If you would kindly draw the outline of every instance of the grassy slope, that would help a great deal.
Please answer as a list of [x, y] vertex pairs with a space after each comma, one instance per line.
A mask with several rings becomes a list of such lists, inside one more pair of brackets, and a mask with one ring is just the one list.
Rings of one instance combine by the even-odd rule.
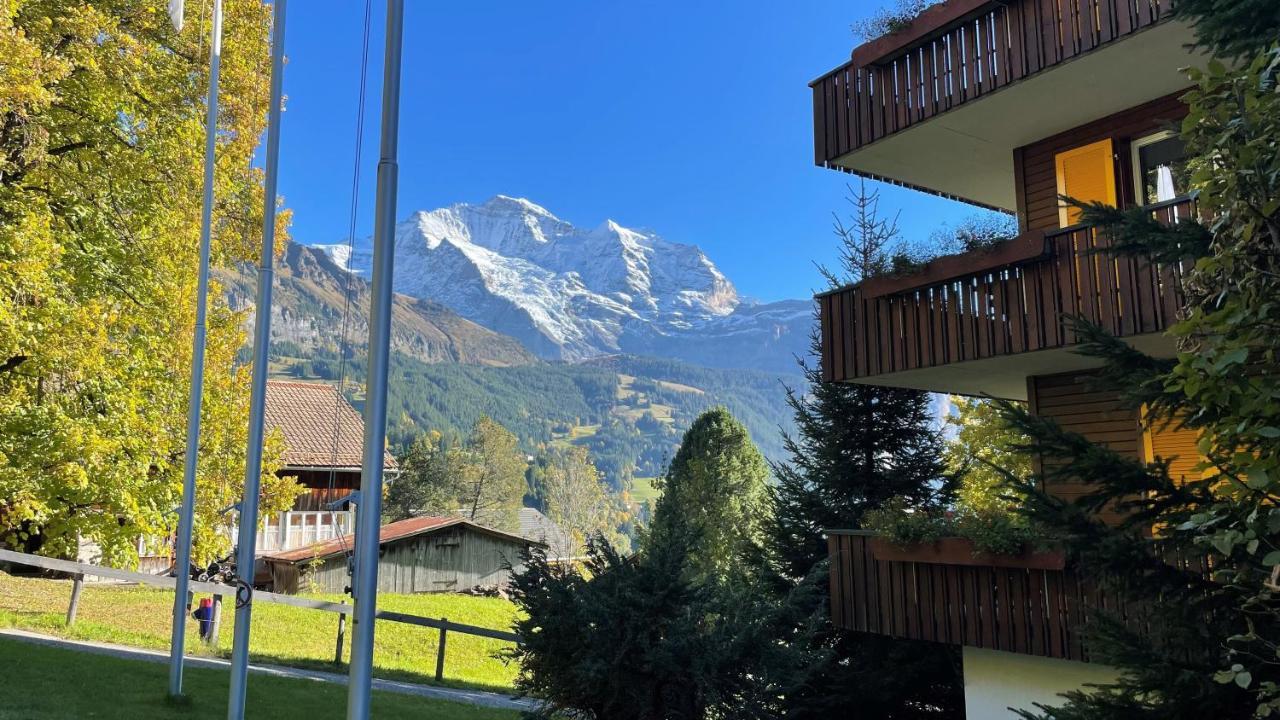
[[[132, 719], [137, 718], [211, 719], [225, 717], [228, 675], [224, 670], [188, 668], [183, 675], [187, 702], [175, 705], [166, 701], [167, 666], [159, 663], [121, 659], [0, 639], [0, 698], [0, 720], [49, 720], [60, 718]], [[284, 720], [320, 720], [344, 716], [346, 687], [327, 683], [254, 675], [248, 684], [247, 713], [250, 717], [269, 717]], [[375, 691], [371, 714], [381, 718], [420, 718], [424, 720], [515, 720], [517, 713]]]
[[633, 484], [631, 493], [633, 498], [638, 502], [653, 501], [655, 504], [661, 493], [654, 485], [655, 478], [641, 477], [633, 478]]
[[[77, 623], [69, 628], [63, 623], [70, 591], [70, 581], [20, 578], [0, 573], [0, 627], [15, 627], [59, 636], [162, 649], [168, 648], [172, 594], [162, 590], [126, 586], [86, 585], [81, 600]], [[337, 619], [333, 613], [263, 603], [255, 604], [251, 656], [257, 661], [311, 668], [344, 671], [346, 666], [333, 664]], [[433, 684], [438, 631], [379, 620], [375, 642], [375, 677]], [[379, 608], [428, 617], [446, 617], [457, 622], [498, 629], [509, 629], [516, 615], [515, 606], [501, 599], [442, 594], [422, 595], [385, 595], [379, 595]], [[493, 657], [510, 644], [451, 632], [447, 640], [445, 684], [510, 692], [517, 668]], [[219, 647], [211, 649], [197, 639], [195, 620], [189, 622], [187, 647], [194, 653], [229, 657], [234, 619], [231, 603], [226, 603]], [[349, 655], [350, 635], [344, 648]]]

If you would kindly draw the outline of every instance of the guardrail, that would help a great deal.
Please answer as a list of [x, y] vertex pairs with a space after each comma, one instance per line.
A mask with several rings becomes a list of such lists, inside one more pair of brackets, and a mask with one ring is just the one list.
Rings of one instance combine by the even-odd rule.
[[[977, 3], [956, 3], [958, 17], [941, 12], [933, 29], [885, 36], [854, 51], [853, 59], [812, 82], [816, 165], [828, 165], [845, 154], [1013, 83], [1167, 19], [1172, 9], [1170, 0], [1007, 0]], [[900, 36], [903, 44], [893, 42]]]
[[[73, 584], [67, 615], [68, 624], [74, 623], [85, 576], [108, 578], [172, 590], [176, 590], [176, 578], [35, 555], [0, 549], [0, 561], [66, 573], [72, 576]], [[378, 611], [375, 616], [378, 620], [438, 629], [439, 636], [435, 677], [438, 682], [444, 678], [446, 640], [448, 631], [519, 644], [521, 638], [515, 633], [450, 621], [446, 618], [431, 618], [388, 611]], [[339, 617], [335, 662], [341, 662], [347, 616], [354, 608], [344, 602], [335, 602], [255, 590], [251, 594], [252, 601], [281, 604], [306, 609], [337, 613]], [[237, 586], [191, 580], [188, 584], [191, 592], [208, 593], [218, 597], [236, 597]]]
[[[1119, 338], [1161, 332], [1175, 323], [1182, 303], [1182, 267], [1108, 254], [1109, 239], [1092, 226], [1075, 226], [1043, 234], [1043, 252], [1005, 257], [1001, 250], [990, 253], [996, 263], [976, 252], [934, 262], [941, 264], [979, 266], [958, 276], [947, 273], [935, 277], [927, 273], [894, 280], [892, 285], [870, 281], [819, 295], [823, 381], [842, 381], [1073, 345], [1076, 338], [1065, 318], [1083, 316]], [[1154, 217], [1169, 224], [1195, 213], [1194, 202], [1184, 199], [1150, 208]]]
[[[828, 530], [832, 622], [839, 628], [875, 634], [1078, 661], [1090, 660], [1080, 634], [1097, 611], [1123, 618], [1131, 632], [1150, 634], [1149, 617], [1121, 596], [1107, 591], [1100, 580], [1069, 565], [1060, 569], [1034, 562], [956, 564], [936, 561], [894, 559], [877, 551], [874, 533], [857, 530]], [[1208, 556], [1187, 557], [1162, 550], [1158, 543], [1152, 543], [1152, 552], [1187, 574], [1209, 579], [1213, 568]]]

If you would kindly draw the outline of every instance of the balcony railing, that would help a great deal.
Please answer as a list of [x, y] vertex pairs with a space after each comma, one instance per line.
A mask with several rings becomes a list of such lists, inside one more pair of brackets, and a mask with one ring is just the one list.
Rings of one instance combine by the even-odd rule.
[[[824, 381], [846, 381], [967, 361], [1070, 346], [1076, 339], [1065, 317], [1084, 316], [1120, 338], [1160, 332], [1172, 325], [1182, 302], [1182, 267], [1129, 258], [1117, 258], [1105, 252], [1110, 240], [1091, 226], [1076, 226], [1045, 234], [1029, 233], [991, 251], [944, 258], [929, 264], [922, 272], [907, 277], [877, 279], [818, 295], [822, 338], [822, 368]], [[1152, 206], [1152, 212], [1164, 222], [1175, 222], [1195, 211], [1188, 199]]]
[[953, 0], [917, 20], [911, 29], [873, 41], [855, 50], [852, 60], [811, 83], [815, 124], [815, 162], [825, 166], [847, 153], [906, 128], [1161, 21], [1170, 14], [1171, 0], [1009, 0], [1005, 2], [968, 2]]
[[[294, 549], [353, 533], [354, 524], [354, 511], [288, 511], [267, 517], [263, 526], [257, 533], [256, 548], [258, 553], [275, 552]], [[238, 535], [238, 528], [233, 526], [228, 530], [233, 541]]]
[[[1081, 661], [1090, 659], [1080, 634], [1096, 611], [1105, 611], [1124, 619], [1135, 632], [1145, 633], [1144, 614], [1133, 612], [1122, 599], [1106, 592], [1098, 581], [1071, 568], [1059, 569], [1011, 564], [965, 565], [894, 560], [877, 557], [874, 537], [862, 531], [829, 531], [831, 611], [834, 625], [850, 630], [890, 636]], [[1165, 559], [1188, 573], [1208, 577], [1212, 569], [1206, 557], [1191, 559]]]

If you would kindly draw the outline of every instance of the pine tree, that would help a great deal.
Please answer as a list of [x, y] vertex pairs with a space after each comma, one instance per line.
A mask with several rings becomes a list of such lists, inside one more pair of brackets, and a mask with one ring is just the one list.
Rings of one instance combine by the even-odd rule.
[[[824, 530], [858, 528], [866, 513], [897, 497], [922, 508], [949, 500], [951, 484], [943, 466], [944, 441], [935, 423], [930, 395], [921, 391], [822, 382], [820, 369], [803, 360], [799, 361], [809, 386], [803, 391], [787, 389], [798, 433], [784, 439], [788, 460], [774, 464], [773, 518], [767, 539], [769, 554], [787, 590], [800, 578], [825, 575], [827, 552]], [[964, 711], [957, 653], [940, 647], [845, 633], [828, 626], [819, 638], [833, 658], [812, 681], [812, 691], [796, 703], [807, 713], [796, 717], [835, 717], [856, 705], [872, 718], [952, 717]], [[823, 271], [833, 287], [856, 281], [886, 271], [903, 251], [896, 220], [879, 216], [878, 195], [861, 186], [849, 193], [853, 211], [849, 225], [836, 218], [835, 230], [840, 242], [840, 269]], [[820, 338], [815, 328], [812, 341], [814, 356], [820, 353]], [[829, 598], [821, 597], [815, 611], [826, 614]]]

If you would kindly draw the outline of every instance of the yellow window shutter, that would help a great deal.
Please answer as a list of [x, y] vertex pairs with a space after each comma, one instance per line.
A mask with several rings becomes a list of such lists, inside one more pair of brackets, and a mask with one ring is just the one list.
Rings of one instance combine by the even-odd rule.
[[1144, 430], [1143, 439], [1145, 459], [1150, 462], [1160, 458], [1170, 461], [1169, 474], [1176, 481], [1186, 478], [1197, 479], [1206, 477], [1210, 474], [1196, 469], [1204, 459], [1199, 450], [1200, 431], [1186, 427], [1180, 421], [1176, 420], [1153, 427], [1147, 416], [1147, 410], [1144, 405], [1142, 412]]
[[[1113, 206], [1117, 204], [1112, 143], [1110, 138], [1056, 154], [1055, 161], [1058, 193], [1084, 202], [1104, 202]], [[1062, 205], [1059, 209], [1060, 226], [1065, 227], [1079, 222], [1080, 210], [1073, 206]]]

